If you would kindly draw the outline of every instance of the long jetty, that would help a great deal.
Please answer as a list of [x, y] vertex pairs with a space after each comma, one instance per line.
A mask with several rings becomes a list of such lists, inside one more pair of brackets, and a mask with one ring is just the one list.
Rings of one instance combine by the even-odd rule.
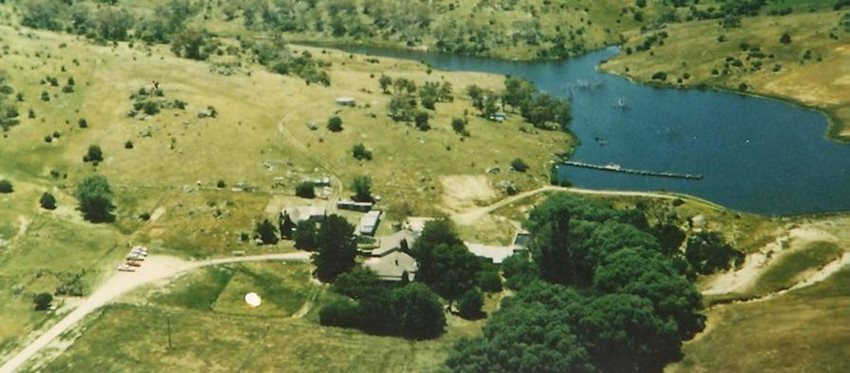
[[593, 164], [575, 161], [564, 160], [563, 164], [576, 167], [603, 171], [614, 172], [646, 176], [693, 180], [699, 180], [703, 179], [703, 175], [695, 174], [684, 174], [669, 172], [662, 172], [624, 168], [619, 165], [614, 164], [602, 165]]

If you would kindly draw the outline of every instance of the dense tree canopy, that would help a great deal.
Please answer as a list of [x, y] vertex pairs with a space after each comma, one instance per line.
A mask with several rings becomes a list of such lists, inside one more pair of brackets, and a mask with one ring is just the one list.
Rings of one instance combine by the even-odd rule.
[[357, 251], [356, 244], [354, 240], [354, 226], [349, 223], [344, 217], [337, 215], [329, 215], [322, 223], [318, 231], [317, 244], [318, 251], [312, 257], [313, 264], [316, 265], [316, 274], [321, 281], [329, 282], [335, 280], [337, 276], [350, 270], [354, 267]]
[[76, 196], [80, 204], [80, 209], [85, 219], [93, 223], [110, 222], [116, 218], [111, 214], [115, 207], [112, 202], [112, 194], [110, 186], [106, 178], [99, 175], [90, 176], [83, 180], [77, 187], [76, 192]]

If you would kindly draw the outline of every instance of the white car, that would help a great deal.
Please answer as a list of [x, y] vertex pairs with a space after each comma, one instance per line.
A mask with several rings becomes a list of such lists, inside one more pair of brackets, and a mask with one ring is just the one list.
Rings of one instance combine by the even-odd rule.
[[135, 272], [136, 269], [135, 268], [125, 264], [121, 264], [117, 269], [122, 272]]

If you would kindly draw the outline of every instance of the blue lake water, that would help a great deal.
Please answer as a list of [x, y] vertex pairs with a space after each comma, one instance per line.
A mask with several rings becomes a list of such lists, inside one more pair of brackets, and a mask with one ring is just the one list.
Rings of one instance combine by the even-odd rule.
[[[751, 97], [726, 92], [657, 88], [636, 84], [624, 78], [595, 71], [599, 63], [618, 54], [617, 49], [611, 48], [569, 60], [552, 62], [518, 62], [441, 54], [354, 47], [346, 50], [375, 55], [420, 60], [440, 69], [485, 72], [524, 77], [536, 83], [539, 88], [556, 95], [573, 98], [573, 120], [569, 128], [582, 142], [571, 160], [600, 164], [615, 163], [627, 168], [703, 175], [704, 179], [697, 181], [631, 175], [561, 166], [559, 173], [576, 187], [644, 191], [665, 190], [691, 194], [739, 210], [772, 215], [781, 215], [850, 210], [850, 146], [830, 141], [825, 138], [827, 119], [824, 114], [771, 99]], [[582, 80], [599, 86], [592, 89], [578, 88], [576, 83]], [[628, 111], [615, 108], [621, 97], [628, 106]]]

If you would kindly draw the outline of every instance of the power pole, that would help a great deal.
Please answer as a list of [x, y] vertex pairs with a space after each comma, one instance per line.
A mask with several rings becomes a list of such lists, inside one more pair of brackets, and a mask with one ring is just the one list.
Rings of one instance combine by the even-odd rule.
[[167, 329], [168, 347], [170, 351], [173, 347], [172, 342], [171, 331], [171, 327], [170, 316], [167, 316]]

